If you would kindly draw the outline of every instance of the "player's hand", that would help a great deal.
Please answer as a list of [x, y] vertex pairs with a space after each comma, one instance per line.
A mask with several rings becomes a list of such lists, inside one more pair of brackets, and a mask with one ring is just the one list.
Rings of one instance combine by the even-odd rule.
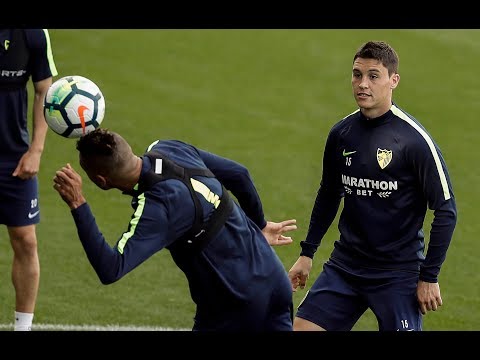
[[67, 204], [72, 210], [75, 209], [81, 205], [86, 202], [82, 192], [82, 179], [80, 175], [72, 168], [70, 164], [67, 165], [58, 170], [53, 180], [54, 184], [53, 186], [55, 190], [59, 193], [61, 197]]
[[436, 311], [443, 304], [441, 296], [440, 289], [438, 282], [434, 283], [431, 283], [419, 280], [417, 287], [417, 297], [421, 313], [424, 315], [429, 311]]
[[39, 152], [34, 152], [30, 150], [23, 154], [23, 155], [17, 165], [17, 166], [12, 174], [12, 176], [18, 177], [24, 180], [29, 179], [33, 177], [38, 173], [40, 165], [41, 153]]
[[267, 221], [266, 226], [261, 230], [267, 241], [271, 246], [278, 246], [290, 244], [294, 241], [291, 237], [284, 236], [283, 233], [295, 230], [297, 229], [296, 222], [295, 218], [294, 219], [286, 220], [279, 223]]
[[300, 286], [300, 289], [304, 289], [307, 283], [308, 277], [310, 274], [310, 270], [312, 270], [313, 260], [307, 256], [300, 256], [297, 261], [293, 265], [288, 273], [288, 277], [292, 285], [292, 289], [295, 293]]

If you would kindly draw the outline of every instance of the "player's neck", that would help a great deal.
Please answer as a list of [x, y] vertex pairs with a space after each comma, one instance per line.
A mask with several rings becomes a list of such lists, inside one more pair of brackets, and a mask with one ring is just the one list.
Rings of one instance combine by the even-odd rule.
[[121, 185], [117, 186], [118, 189], [124, 192], [130, 192], [138, 182], [139, 180], [142, 168], [142, 159], [135, 155], [132, 159], [132, 164], [129, 168], [125, 174], [124, 179]]
[[387, 113], [390, 109], [392, 104], [390, 103], [380, 107], [370, 108], [361, 108], [361, 111], [364, 116], [368, 119], [374, 119], [379, 117]]

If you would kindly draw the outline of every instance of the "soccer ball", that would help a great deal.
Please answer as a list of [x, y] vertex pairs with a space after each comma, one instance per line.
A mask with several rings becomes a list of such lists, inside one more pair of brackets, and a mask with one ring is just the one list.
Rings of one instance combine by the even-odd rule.
[[64, 77], [57, 80], [52, 84], [48, 90], [44, 100], [44, 113], [47, 124], [55, 133], [67, 138], [78, 138], [99, 127], [103, 120], [105, 112], [105, 100], [100, 88], [92, 81], [82, 76], [74, 75]]

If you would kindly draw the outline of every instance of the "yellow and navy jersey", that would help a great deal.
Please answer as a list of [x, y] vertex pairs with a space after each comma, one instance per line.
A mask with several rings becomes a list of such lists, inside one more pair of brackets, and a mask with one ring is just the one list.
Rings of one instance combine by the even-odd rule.
[[[321, 240], [334, 218], [343, 197], [343, 207], [338, 224], [340, 239], [335, 242], [331, 258], [349, 265], [380, 269], [396, 269], [420, 271], [420, 279], [432, 282], [436, 281], [450, 243], [456, 223], [457, 211], [451, 182], [442, 152], [431, 136], [417, 120], [393, 103], [388, 113], [374, 119], [367, 119], [359, 110], [347, 116], [332, 128], [327, 138], [323, 159], [323, 175], [312, 212], [309, 230], [306, 239], [302, 244], [302, 253], [312, 257]], [[425, 237], [423, 228], [427, 207], [435, 212], [430, 235], [428, 252], [425, 257]]]
[[16, 162], [29, 148], [28, 120], [28, 101], [27, 84], [30, 78], [33, 83], [58, 75], [53, 58], [49, 35], [47, 29], [0, 29], [0, 160], [5, 161], [11, 160]]
[[[215, 309], [233, 301], [250, 301], [268, 289], [267, 282], [273, 289], [280, 283], [289, 283], [282, 263], [261, 232], [266, 223], [260, 199], [249, 173], [243, 165], [177, 140], [155, 141], [147, 150], [160, 152], [184, 168], [208, 168], [216, 177], [194, 176], [194, 190], [202, 206], [205, 222], [215, 209], [216, 201], [222, 194], [222, 185], [236, 197], [237, 201], [224, 226], [199, 254], [182, 262], [180, 267], [188, 280], [192, 298], [200, 308]], [[157, 252], [168, 247], [192, 227], [195, 217], [195, 206], [190, 192], [185, 183], [177, 179], [168, 179], [155, 183], [148, 191], [133, 192], [132, 204], [133, 212], [128, 225], [113, 248], [108, 245], [98, 228], [87, 203], [72, 211], [79, 232], [79, 236], [89, 259], [102, 283], [108, 284], [118, 280]], [[148, 157], [142, 156], [143, 164], [139, 184], [151, 168], [159, 165], [151, 163]], [[290, 291], [290, 285], [285, 288]]]

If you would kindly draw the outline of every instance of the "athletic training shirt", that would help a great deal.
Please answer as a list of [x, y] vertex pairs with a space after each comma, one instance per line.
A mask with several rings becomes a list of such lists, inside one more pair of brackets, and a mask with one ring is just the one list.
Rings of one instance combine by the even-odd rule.
[[10, 160], [16, 162], [29, 148], [29, 137], [27, 120], [28, 103], [27, 82], [31, 78], [34, 83], [58, 74], [53, 60], [48, 31], [44, 29], [0, 29], [0, 161], [6, 161]]
[[[388, 113], [374, 119], [368, 119], [358, 110], [344, 118], [331, 129], [326, 142], [323, 161], [323, 175], [312, 212], [308, 233], [305, 241], [301, 243], [302, 249], [301, 255], [312, 257], [336, 215], [342, 196], [345, 201], [338, 225], [341, 237], [335, 242], [331, 258], [349, 266], [380, 269], [395, 269], [420, 271], [420, 280], [436, 282], [454, 231], [457, 216], [456, 205], [446, 165], [440, 149], [420, 123], [393, 103]], [[427, 208], [435, 211], [426, 256], [423, 226]]]
[[[197, 176], [193, 178], [198, 181], [195, 192], [202, 206], [205, 220], [212, 214], [214, 207], [211, 199], [217, 199], [222, 193], [221, 183], [239, 200], [234, 205], [233, 210], [222, 229], [194, 260], [183, 263], [182, 269], [188, 280], [192, 297], [200, 309], [214, 309], [239, 301], [248, 303], [262, 298], [262, 294], [281, 285], [286, 293], [290, 295], [291, 289], [286, 272], [280, 260], [263, 235], [260, 229], [266, 225], [261, 202], [248, 171], [245, 167], [233, 161], [196, 148], [191, 145], [175, 140], [164, 140], [153, 143], [147, 150], [158, 151], [181, 166], [189, 168], [209, 168], [216, 178]], [[89, 260], [102, 283], [107, 284], [118, 280], [160, 250], [167, 247], [191, 228], [195, 215], [194, 201], [187, 187], [181, 180], [169, 179], [156, 183], [151, 189], [144, 192], [134, 192], [132, 200], [133, 213], [127, 227], [113, 248], [104, 240], [87, 203], [72, 211], [78, 230], [78, 234]], [[151, 164], [148, 157], [142, 156], [143, 164], [140, 180], [155, 164]]]

